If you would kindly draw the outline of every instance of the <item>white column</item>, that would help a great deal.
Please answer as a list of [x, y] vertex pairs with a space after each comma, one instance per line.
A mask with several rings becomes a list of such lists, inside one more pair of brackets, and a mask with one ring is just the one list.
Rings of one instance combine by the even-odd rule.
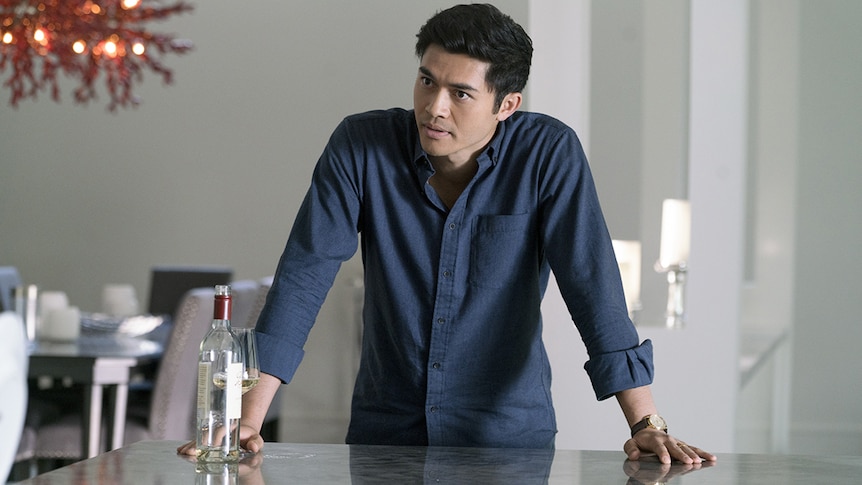
[[707, 449], [722, 452], [733, 450], [735, 413], [739, 377], [737, 357], [743, 258], [745, 173], [747, 148], [748, 20], [748, 0], [698, 0], [691, 2], [688, 179], [692, 221], [691, 250], [689, 265], [687, 323], [680, 331], [657, 331], [652, 334], [656, 345], [656, 394], [659, 408], [673, 425], [672, 432]]

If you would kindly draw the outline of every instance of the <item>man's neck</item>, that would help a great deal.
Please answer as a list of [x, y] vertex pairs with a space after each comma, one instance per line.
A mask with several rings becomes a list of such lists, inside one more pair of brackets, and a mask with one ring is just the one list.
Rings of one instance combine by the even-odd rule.
[[428, 181], [446, 205], [447, 207], [451, 209], [460, 195], [470, 182], [478, 169], [478, 163], [473, 159], [463, 163], [453, 163], [447, 159], [432, 158], [431, 163], [435, 170], [435, 174]]

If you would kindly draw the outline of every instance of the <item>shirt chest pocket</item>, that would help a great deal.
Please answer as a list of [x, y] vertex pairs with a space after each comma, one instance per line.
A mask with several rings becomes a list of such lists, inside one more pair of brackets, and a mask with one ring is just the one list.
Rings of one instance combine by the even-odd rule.
[[514, 284], [531, 273], [530, 262], [536, 263], [535, 239], [530, 228], [530, 214], [516, 214], [514, 215], [502, 215], [480, 216], [475, 220], [471, 242], [470, 263], [470, 284], [477, 287], [492, 288], [502, 288]]

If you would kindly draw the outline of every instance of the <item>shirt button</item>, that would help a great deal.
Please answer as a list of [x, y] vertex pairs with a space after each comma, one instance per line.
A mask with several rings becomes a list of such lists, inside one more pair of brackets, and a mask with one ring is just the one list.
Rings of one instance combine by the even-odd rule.
[[438, 362], [436, 362], [432, 364], [432, 368], [437, 369], [439, 369], [441, 366], [442, 365]]
[[438, 324], [443, 324], [445, 323], [445, 319], [441, 317], [442, 318], [438, 318], [437, 321]]
[[447, 270], [443, 272], [443, 276], [445, 277], [449, 277], [451, 276], [451, 272]]
[[436, 406], [431, 406], [429, 410], [432, 413], [436, 413], [438, 411], [438, 407]]
[[454, 230], [456, 228], [456, 224], [454, 223], [450, 223], [448, 227], [450, 230]]

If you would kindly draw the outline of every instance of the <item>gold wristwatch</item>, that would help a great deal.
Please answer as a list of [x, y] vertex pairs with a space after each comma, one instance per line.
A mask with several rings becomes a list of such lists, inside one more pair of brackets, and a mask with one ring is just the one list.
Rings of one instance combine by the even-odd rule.
[[667, 425], [665, 420], [659, 414], [651, 414], [644, 417], [634, 425], [631, 428], [631, 436], [633, 437], [638, 432], [646, 428], [653, 428], [667, 433]]

